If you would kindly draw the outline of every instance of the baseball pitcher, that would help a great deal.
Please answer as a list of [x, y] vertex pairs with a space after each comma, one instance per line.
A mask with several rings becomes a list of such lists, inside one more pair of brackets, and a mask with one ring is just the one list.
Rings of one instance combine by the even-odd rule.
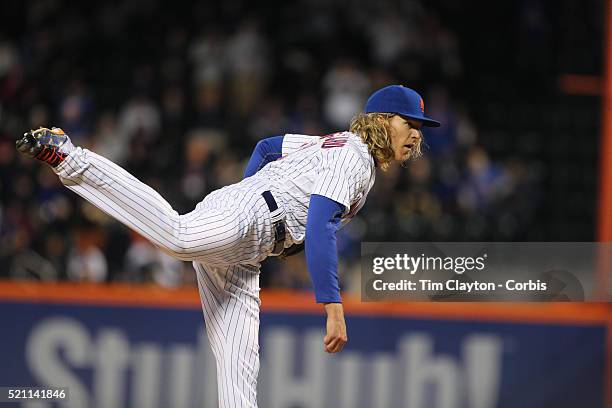
[[324, 350], [332, 354], [341, 351], [348, 339], [338, 281], [336, 231], [359, 211], [374, 183], [376, 167], [384, 171], [393, 163], [402, 163], [421, 154], [422, 126], [440, 126], [439, 122], [426, 117], [423, 100], [418, 93], [407, 87], [393, 85], [377, 90], [367, 101], [364, 112], [354, 117], [348, 131], [321, 137], [289, 134], [265, 139], [258, 143], [247, 166], [243, 180], [210, 193], [189, 213], [180, 215], [158, 193], [112, 162], [86, 149], [74, 146], [67, 135], [59, 128], [43, 128], [25, 133], [15, 144], [20, 152], [49, 164], [65, 186], [149, 240], [167, 254], [184, 261], [191, 261], [196, 272], [207, 334], [216, 360], [218, 384], [219, 406], [223, 408], [257, 408], [256, 389], [259, 366], [259, 264], [269, 256], [287, 256], [303, 247], [317, 302], [322, 304], [327, 314], [326, 334], [323, 340]]

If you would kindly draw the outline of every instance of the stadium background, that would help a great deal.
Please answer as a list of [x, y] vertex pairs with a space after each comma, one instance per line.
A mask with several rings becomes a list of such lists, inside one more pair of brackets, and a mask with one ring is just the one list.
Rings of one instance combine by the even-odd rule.
[[[19, 316], [30, 316], [29, 330], [11, 332], [1, 353], [8, 364], [0, 372], [2, 386], [10, 377], [40, 383], [23, 347], [37, 326], [60, 316], [86, 326], [92, 335], [109, 326], [124, 331], [126, 337], [165, 344], [172, 340], [118, 318], [132, 297], [146, 296], [154, 301], [137, 305], [154, 322], [160, 306], [198, 322], [197, 303], [181, 288], [195, 284], [191, 266], [164, 257], [151, 246], [62, 187], [46, 166], [17, 156], [13, 140], [27, 129], [45, 125], [62, 126], [78, 145], [87, 146], [117, 162], [155, 188], [180, 212], [189, 211], [207, 192], [238, 180], [257, 139], [284, 133], [324, 134], [343, 129], [371, 91], [388, 83], [402, 83], [422, 91], [428, 114], [444, 123], [442, 129], [426, 131], [427, 155], [406, 169], [379, 177], [363, 211], [340, 235], [341, 274], [348, 298], [359, 289], [359, 242], [364, 241], [577, 241], [612, 240], [600, 226], [612, 204], [599, 189], [605, 166], [602, 140], [605, 46], [605, 1], [509, 1], [467, 5], [449, 1], [315, 1], [253, 3], [237, 0], [216, 3], [143, 1], [74, 3], [58, 0], [2, 2], [0, 37], [0, 278], [0, 314], [3, 331], [20, 323]], [[389, 337], [391, 343], [407, 333], [428, 336], [437, 354], [463, 357], [454, 347], [472, 335], [487, 333], [497, 336], [505, 355], [498, 367], [502, 382], [495, 399], [457, 402], [457, 406], [571, 406], [576, 400], [561, 391], [580, 377], [593, 383], [577, 390], [573, 398], [593, 397], [580, 406], [604, 406], [604, 365], [611, 357], [603, 351], [610, 308], [604, 304], [584, 309], [526, 308], [515, 314], [512, 307], [491, 306], [493, 315], [482, 316], [468, 306], [409, 306], [397, 316], [392, 306], [376, 312], [404, 329]], [[295, 308], [276, 290], [308, 290], [310, 281], [301, 255], [283, 262], [267, 261], [262, 270], [262, 286], [276, 308], [264, 309], [262, 334], [276, 326], [302, 337], [304, 327], [321, 328], [321, 318], [302, 323], [293, 315], [317, 317], [307, 298], [295, 293]], [[532, 370], [544, 376], [567, 371], [538, 398], [520, 400], [512, 391], [539, 392], [507, 379]], [[351, 335], [357, 357], [400, 346], [368, 344], [365, 332], [379, 326], [360, 315], [364, 310], [351, 302], [362, 330]], [[106, 283], [91, 290], [91, 300], [70, 298], [80, 287], [21, 282], [60, 281]], [[569, 339], [542, 360], [547, 369], [535, 370], [543, 343], [555, 341], [560, 326], [568, 330]], [[195, 322], [183, 327], [170, 318], [167, 328], [194, 342]], [[411, 406], [456, 406], [442, 400], [425, 399]], [[88, 323], [78, 304], [88, 303], [94, 315]], [[508, 343], [526, 345], [517, 351], [509, 351]], [[525, 361], [525, 367], [509, 368], [513, 361]], [[310, 406], [350, 406], [350, 398], [333, 405]], [[92, 389], [90, 374], [82, 379]], [[506, 331], [520, 336], [508, 340]], [[49, 299], [49, 291], [63, 294]], [[572, 360], [560, 357], [575, 352]]]

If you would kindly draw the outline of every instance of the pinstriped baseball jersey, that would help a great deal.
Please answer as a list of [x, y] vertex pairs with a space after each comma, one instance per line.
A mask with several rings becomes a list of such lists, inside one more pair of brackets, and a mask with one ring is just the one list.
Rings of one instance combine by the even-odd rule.
[[283, 155], [280, 159], [270, 163], [250, 178], [269, 179], [274, 196], [286, 210], [286, 224], [290, 236], [286, 245], [304, 241], [309, 202], [312, 193], [327, 197], [344, 205], [346, 209], [342, 219], [343, 224], [347, 223], [364, 204], [367, 196], [375, 181], [375, 167], [373, 159], [366, 146], [358, 135], [348, 132], [343, 132], [321, 137], [315, 136], [287, 134], [283, 140]]

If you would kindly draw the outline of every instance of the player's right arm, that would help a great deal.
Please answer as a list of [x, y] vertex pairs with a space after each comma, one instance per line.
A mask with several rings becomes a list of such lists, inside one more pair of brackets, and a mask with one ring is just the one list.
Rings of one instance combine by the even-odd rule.
[[346, 210], [343, 205], [327, 197], [312, 193], [310, 201], [307, 218], [305, 244], [306, 260], [313, 284], [317, 303], [341, 303], [341, 298], [337, 273], [338, 261], [336, 238], [336, 232], [340, 224], [342, 214]]
[[324, 196], [313, 194], [311, 196], [307, 219], [305, 244], [307, 266], [314, 286], [316, 301], [324, 304], [327, 315], [327, 332], [323, 342], [326, 351], [331, 353], [340, 352], [347, 341], [346, 327], [340, 293], [337, 270], [338, 266], [338, 260], [336, 238], [336, 234], [341, 217], [345, 210], [344, 205]]
[[353, 148], [346, 146], [340, 139], [334, 143], [330, 143], [326, 149], [322, 145], [321, 167], [311, 195], [307, 218], [305, 244], [307, 265], [314, 286], [316, 301], [324, 304], [327, 315], [327, 334], [324, 340], [325, 350], [329, 352], [339, 352], [347, 341], [346, 328], [340, 294], [338, 278], [338, 259], [336, 239], [336, 233], [343, 215], [347, 213], [351, 205], [359, 195], [369, 170], [362, 157]]

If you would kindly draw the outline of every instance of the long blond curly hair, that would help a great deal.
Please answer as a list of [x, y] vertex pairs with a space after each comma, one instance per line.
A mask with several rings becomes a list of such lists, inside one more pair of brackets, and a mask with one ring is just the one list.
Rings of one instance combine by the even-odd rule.
[[[375, 159], [378, 165], [383, 171], [387, 170], [394, 157], [394, 152], [392, 146], [391, 137], [392, 131], [390, 121], [394, 114], [388, 113], [360, 113], [353, 117], [350, 123], [349, 131], [359, 135]], [[407, 160], [414, 159], [422, 155], [421, 149], [422, 133], [419, 141], [411, 153]]]

